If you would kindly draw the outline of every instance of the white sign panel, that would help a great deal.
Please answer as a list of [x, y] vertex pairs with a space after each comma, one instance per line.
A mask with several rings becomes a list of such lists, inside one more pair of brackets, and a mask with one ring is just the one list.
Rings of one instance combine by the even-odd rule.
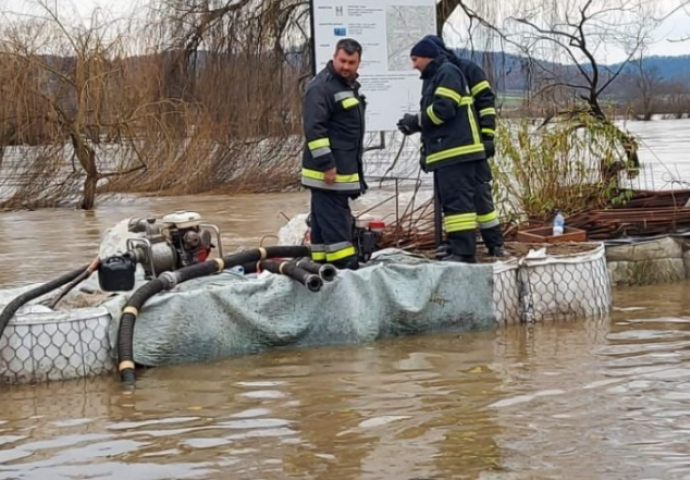
[[409, 54], [411, 49], [423, 36], [436, 33], [436, 0], [313, 0], [313, 36], [317, 71], [321, 70], [333, 56], [337, 42], [344, 38], [353, 38], [363, 45], [362, 63], [359, 71], [362, 90], [368, 101], [366, 125], [368, 131], [396, 131], [396, 123], [405, 112], [418, 112], [422, 84], [417, 71], [413, 70]]

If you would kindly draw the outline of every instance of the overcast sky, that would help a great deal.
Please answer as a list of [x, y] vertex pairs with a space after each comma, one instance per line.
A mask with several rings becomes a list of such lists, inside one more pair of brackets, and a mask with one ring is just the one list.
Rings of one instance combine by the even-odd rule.
[[[147, 0], [42, 0], [56, 6], [61, 15], [79, 16], [87, 21], [94, 9], [100, 7], [116, 17], [126, 17], [132, 14], [143, 14], [146, 10]], [[647, 51], [647, 55], [677, 55], [690, 54], [690, 41], [680, 42], [673, 42], [668, 40], [690, 36], [690, 13], [680, 11], [666, 22], [662, 27], [655, 32], [655, 41]], [[36, 0], [0, 0], [0, 12], [15, 11], [36, 11]], [[613, 63], [622, 60], [625, 56], [624, 52], [610, 50], [598, 52], [600, 62]], [[457, 24], [446, 29], [446, 40], [450, 43], [455, 43], [459, 39], [453, 34], [452, 29], [460, 30], [463, 22], [454, 22]], [[673, 0], [657, 0], [659, 5], [670, 3]], [[485, 0], [489, 1], [507, 1], [505, 0]], [[28, 7], [33, 3], [34, 7]]]

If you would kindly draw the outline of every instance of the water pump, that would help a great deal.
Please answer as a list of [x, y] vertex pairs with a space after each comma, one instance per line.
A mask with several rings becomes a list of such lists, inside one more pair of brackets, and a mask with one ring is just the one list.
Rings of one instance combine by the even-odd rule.
[[[112, 256], [102, 261], [99, 270], [99, 281], [102, 291], [124, 291], [133, 289], [136, 264], [142, 264], [146, 279], [152, 279], [167, 271], [172, 271], [206, 261], [213, 248], [218, 248], [219, 257], [223, 256], [220, 231], [217, 225], [203, 222], [197, 212], [179, 211], [160, 218], [132, 218], [128, 225], [128, 231], [141, 234], [140, 238], [131, 238], [127, 240], [127, 250], [125, 254]], [[214, 234], [216, 244], [212, 243]]]

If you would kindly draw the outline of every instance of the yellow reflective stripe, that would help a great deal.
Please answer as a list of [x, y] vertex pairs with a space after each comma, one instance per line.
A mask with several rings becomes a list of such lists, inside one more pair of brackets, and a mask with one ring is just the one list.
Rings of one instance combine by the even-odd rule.
[[312, 260], [317, 261], [325, 261], [326, 259], [326, 253], [321, 251], [313, 251], [312, 250], [311, 255]]
[[495, 133], [494, 129], [488, 128], [482, 128], [481, 130], [482, 134], [486, 134], [494, 137]]
[[460, 104], [462, 100], [462, 96], [457, 92], [445, 87], [438, 87], [435, 92], [435, 94], [441, 96], [449, 98], [453, 100], [457, 103]]
[[474, 144], [481, 144], [481, 140], [480, 138], [478, 125], [474, 113], [474, 108], [468, 104], [467, 110], [468, 110], [469, 119], [473, 136]]
[[451, 158], [468, 154], [475, 153], [484, 152], [484, 146], [480, 143], [481, 144], [453, 148], [451, 149], [441, 151], [427, 156], [426, 161], [427, 164]]
[[435, 113], [433, 109], [433, 104], [427, 108], [426, 112], [428, 116], [435, 125], [441, 125], [443, 122]]
[[319, 148], [330, 147], [330, 142], [329, 138], [323, 138], [315, 140], [314, 140], [308, 143], [308, 146], [309, 150], [315, 150]]
[[447, 223], [450, 222], [476, 221], [477, 217], [477, 213], [467, 213], [465, 214], [453, 214], [445, 215], [444, 219]]
[[482, 91], [490, 88], [490, 86], [489, 82], [485, 80], [485, 81], [480, 82], [471, 88], [471, 93], [473, 97], [475, 96]]
[[469, 213], [463, 214], [449, 215], [445, 217], [444, 221], [447, 232], [454, 232], [472, 230], [476, 229], [477, 225], [477, 217], [476, 213]]
[[470, 223], [461, 225], [455, 225], [447, 226], [446, 228], [446, 232], [451, 233], [453, 232], [468, 231], [476, 230], [477, 226], [475, 221]]
[[356, 255], [356, 251], [354, 246], [350, 246], [343, 249], [339, 250], [335, 252], [331, 252], [326, 254], [326, 259], [328, 262], [332, 262], [344, 259], [345, 258]]
[[482, 117], [490, 115], [496, 115], [497, 113], [496, 109], [492, 107], [491, 107], [480, 110], [479, 113], [480, 117]]
[[359, 174], [343, 175], [337, 174], [336, 177], [336, 183], [350, 183], [359, 182]]
[[463, 97], [461, 102], [460, 103], [461, 106], [468, 105], [473, 105], [474, 101], [475, 100], [471, 97], [467, 96], [468, 97]]
[[445, 226], [448, 228], [456, 228], [460, 227], [467, 226], [474, 228], [477, 224], [477, 220], [466, 220], [468, 221], [445, 222]]
[[477, 216], [477, 221], [480, 223], [487, 223], [498, 218], [498, 215], [496, 211], [492, 211], [491, 213], [486, 214]]
[[[317, 171], [304, 168], [302, 171], [302, 176], [313, 179], [322, 181], [326, 178], [324, 172]], [[359, 173], [347, 175], [336, 174], [336, 183], [350, 183], [359, 182]]]
[[358, 99], [356, 98], [347, 98], [342, 101], [343, 108], [348, 109], [352, 108], [360, 103]]

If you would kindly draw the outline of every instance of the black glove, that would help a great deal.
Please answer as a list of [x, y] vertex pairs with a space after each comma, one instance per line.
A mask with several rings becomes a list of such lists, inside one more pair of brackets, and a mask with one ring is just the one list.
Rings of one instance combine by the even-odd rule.
[[427, 166], [425, 162], [426, 156], [426, 150], [423, 140], [420, 145], [420, 150], [419, 165], [421, 169], [424, 173], [428, 173], [428, 171]]
[[484, 137], [486, 138], [483, 139], [483, 143], [485, 150], [487, 159], [494, 157], [495, 153], [495, 147], [494, 142], [492, 139]]
[[405, 135], [410, 135], [421, 131], [421, 128], [419, 124], [419, 120], [417, 115], [407, 113], [398, 121], [397, 125], [398, 129]]
[[420, 156], [419, 163], [419, 165], [421, 169], [424, 173], [428, 173], [428, 170], [425, 162], [425, 158], [424, 156]]

